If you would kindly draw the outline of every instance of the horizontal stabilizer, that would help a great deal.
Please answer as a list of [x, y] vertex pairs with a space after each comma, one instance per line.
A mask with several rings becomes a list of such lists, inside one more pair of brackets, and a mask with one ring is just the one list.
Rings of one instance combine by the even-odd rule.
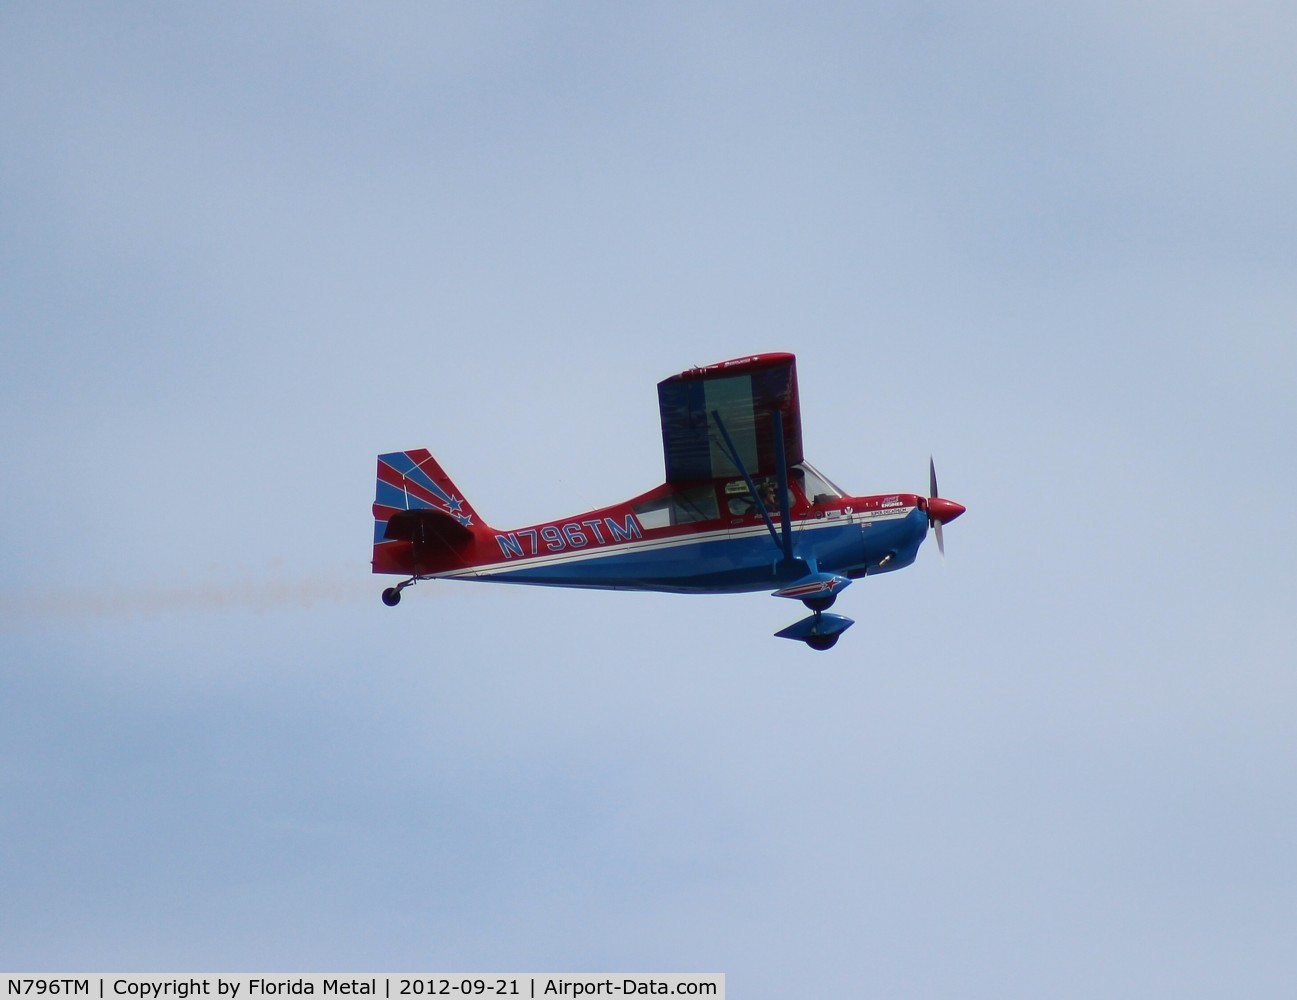
[[450, 514], [433, 509], [423, 508], [395, 512], [388, 518], [383, 536], [387, 540], [397, 540], [413, 542], [417, 545], [440, 544], [453, 548], [469, 541], [472, 537], [471, 530]]

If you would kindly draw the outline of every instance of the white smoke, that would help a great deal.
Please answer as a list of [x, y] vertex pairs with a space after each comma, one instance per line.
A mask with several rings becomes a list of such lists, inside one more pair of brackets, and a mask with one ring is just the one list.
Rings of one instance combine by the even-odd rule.
[[376, 603], [383, 583], [362, 574], [332, 574], [295, 578], [276, 576], [270, 578], [218, 579], [140, 584], [106, 583], [94, 586], [82, 584], [20, 592], [0, 592], [0, 626], [7, 631], [43, 621], [144, 618], [174, 613], [238, 611], [260, 613], [357, 603], [367, 600]]

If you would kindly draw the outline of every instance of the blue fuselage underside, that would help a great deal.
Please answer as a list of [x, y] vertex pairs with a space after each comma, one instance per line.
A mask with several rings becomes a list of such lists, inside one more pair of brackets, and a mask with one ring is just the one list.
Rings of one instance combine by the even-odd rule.
[[768, 590], [800, 578], [810, 570], [856, 576], [899, 569], [912, 563], [928, 529], [925, 512], [915, 509], [899, 519], [866, 521], [805, 521], [793, 526], [794, 564], [783, 563], [781, 550], [769, 534], [708, 532], [694, 540], [688, 536], [658, 542], [650, 538], [611, 554], [575, 558], [570, 554], [550, 560], [529, 560], [530, 565], [511, 570], [507, 564], [485, 568], [472, 574], [449, 574], [463, 579], [563, 587], [684, 593], [738, 593]]

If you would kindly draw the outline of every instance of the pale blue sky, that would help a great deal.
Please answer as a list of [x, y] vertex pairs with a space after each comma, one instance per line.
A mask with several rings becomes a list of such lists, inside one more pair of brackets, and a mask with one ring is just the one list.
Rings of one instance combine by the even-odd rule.
[[[0, 10], [0, 450], [7, 467], [0, 503], [0, 967], [58, 970], [699, 970], [727, 972], [731, 996], [1082, 997], [1277, 996], [1297, 985], [1297, 780], [1292, 426], [1297, 415], [1297, 120], [1288, 4], [227, 4], [19, 4]], [[852, 586], [838, 606], [859, 623], [830, 655], [772, 638], [797, 612], [762, 595], [710, 599], [422, 584], [388, 610], [368, 569], [375, 453], [428, 446], [490, 522], [507, 528], [615, 501], [661, 481], [655, 382], [684, 368], [764, 349], [798, 353], [807, 456], [846, 488], [921, 491], [934, 453], [944, 492], [970, 509], [911, 570]]]

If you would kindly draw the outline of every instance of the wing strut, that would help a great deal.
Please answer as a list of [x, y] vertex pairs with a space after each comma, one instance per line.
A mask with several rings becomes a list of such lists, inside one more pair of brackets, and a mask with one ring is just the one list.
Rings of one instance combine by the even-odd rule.
[[793, 559], [789, 487], [782, 414], [778, 408], [771, 410], [776, 454], [776, 472], [782, 535], [782, 549], [785, 562], [791, 563]]
[[733, 442], [718, 411], [713, 410], [711, 415], [723, 439], [726, 455], [739, 471], [774, 542], [781, 550], [786, 563], [793, 562], [791, 527], [788, 486], [788, 477], [782, 428], [782, 414], [776, 409], [771, 411], [774, 427], [777, 483], [782, 534], [777, 530], [736, 447]]

